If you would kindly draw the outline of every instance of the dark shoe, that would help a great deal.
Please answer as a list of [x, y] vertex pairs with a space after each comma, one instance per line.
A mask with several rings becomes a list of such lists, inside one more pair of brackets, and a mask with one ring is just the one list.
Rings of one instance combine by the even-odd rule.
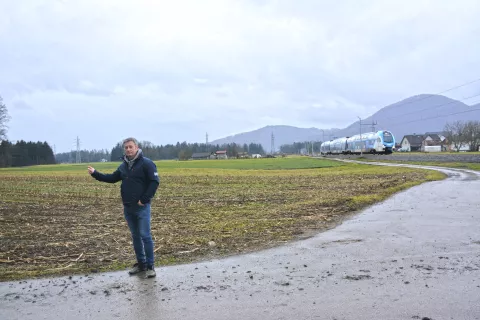
[[151, 267], [147, 267], [146, 273], [145, 274], [145, 278], [151, 278], [156, 277], [156, 273], [153, 266]]
[[131, 270], [128, 271], [129, 274], [132, 275], [136, 274], [140, 272], [142, 272], [146, 270], [146, 268], [144, 264], [136, 263]]

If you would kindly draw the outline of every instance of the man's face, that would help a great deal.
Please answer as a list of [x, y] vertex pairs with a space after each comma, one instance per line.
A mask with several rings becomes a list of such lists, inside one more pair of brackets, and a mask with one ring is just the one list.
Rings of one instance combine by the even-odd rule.
[[126, 156], [130, 158], [135, 156], [139, 148], [138, 147], [133, 141], [128, 141], [128, 142], [124, 144], [124, 148]]

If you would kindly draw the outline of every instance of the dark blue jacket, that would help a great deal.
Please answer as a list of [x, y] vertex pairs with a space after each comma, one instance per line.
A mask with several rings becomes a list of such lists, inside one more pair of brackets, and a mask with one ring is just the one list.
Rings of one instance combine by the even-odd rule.
[[160, 182], [156, 166], [154, 162], [148, 158], [144, 157], [141, 152], [135, 161], [131, 169], [128, 169], [128, 164], [124, 159], [123, 163], [111, 174], [103, 174], [95, 170], [92, 176], [99, 181], [111, 183], [115, 183], [122, 180], [121, 189], [121, 196], [124, 205], [128, 206], [136, 204], [140, 200], [142, 204], [150, 203], [155, 194]]

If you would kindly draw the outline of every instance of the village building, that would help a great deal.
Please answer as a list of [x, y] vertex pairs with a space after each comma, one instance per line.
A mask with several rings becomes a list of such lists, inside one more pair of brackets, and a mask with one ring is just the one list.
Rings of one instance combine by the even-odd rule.
[[413, 152], [411, 151], [420, 151], [422, 146], [423, 139], [423, 135], [418, 135], [415, 134], [411, 135], [405, 135], [402, 139], [401, 144], [400, 142], [401, 148], [399, 151]]
[[[428, 132], [420, 136], [416, 134], [410, 135], [405, 135], [402, 139], [400, 144], [396, 145], [396, 150], [400, 152], [412, 152], [416, 151], [427, 152], [433, 152], [464, 151], [470, 151], [470, 144], [466, 143], [462, 144], [456, 148], [454, 143], [450, 141], [446, 138], [445, 134], [441, 132]], [[480, 146], [479, 149], [480, 152]]]
[[443, 135], [435, 133], [431, 133], [433, 134], [425, 134], [422, 144], [421, 151], [426, 152], [438, 152], [447, 151], [448, 147], [447, 143], [447, 139]]
[[238, 159], [243, 158], [250, 158], [249, 154], [247, 153], [249, 152], [239, 152], [238, 151], [237, 156]]
[[226, 150], [222, 150], [220, 151], [216, 151], [215, 154], [216, 158], [219, 159], [228, 159], [227, 152]]
[[193, 153], [191, 157], [192, 160], [203, 160], [210, 159], [212, 153], [208, 152], [201, 152], [197, 153]]

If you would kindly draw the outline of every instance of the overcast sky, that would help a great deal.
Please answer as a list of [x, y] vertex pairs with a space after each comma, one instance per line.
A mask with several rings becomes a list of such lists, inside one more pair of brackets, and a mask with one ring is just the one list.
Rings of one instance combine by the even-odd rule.
[[[211, 140], [269, 125], [288, 125], [319, 128], [344, 127], [357, 120], [357, 116], [367, 117], [385, 106], [416, 94], [437, 92], [480, 78], [480, 0], [364, 0], [275, 0], [130, 0], [20, 0], [16, 1], [0, 0], [0, 93], [11, 114], [8, 136], [11, 140], [49, 141], [60, 153], [71, 149], [78, 134], [85, 149], [110, 149], [124, 137], [132, 136], [158, 144], [174, 143], [178, 141], [203, 142], [207, 131]], [[445, 95], [461, 99], [480, 92], [480, 81]], [[480, 101], [472, 99], [464, 102], [470, 105]]]

